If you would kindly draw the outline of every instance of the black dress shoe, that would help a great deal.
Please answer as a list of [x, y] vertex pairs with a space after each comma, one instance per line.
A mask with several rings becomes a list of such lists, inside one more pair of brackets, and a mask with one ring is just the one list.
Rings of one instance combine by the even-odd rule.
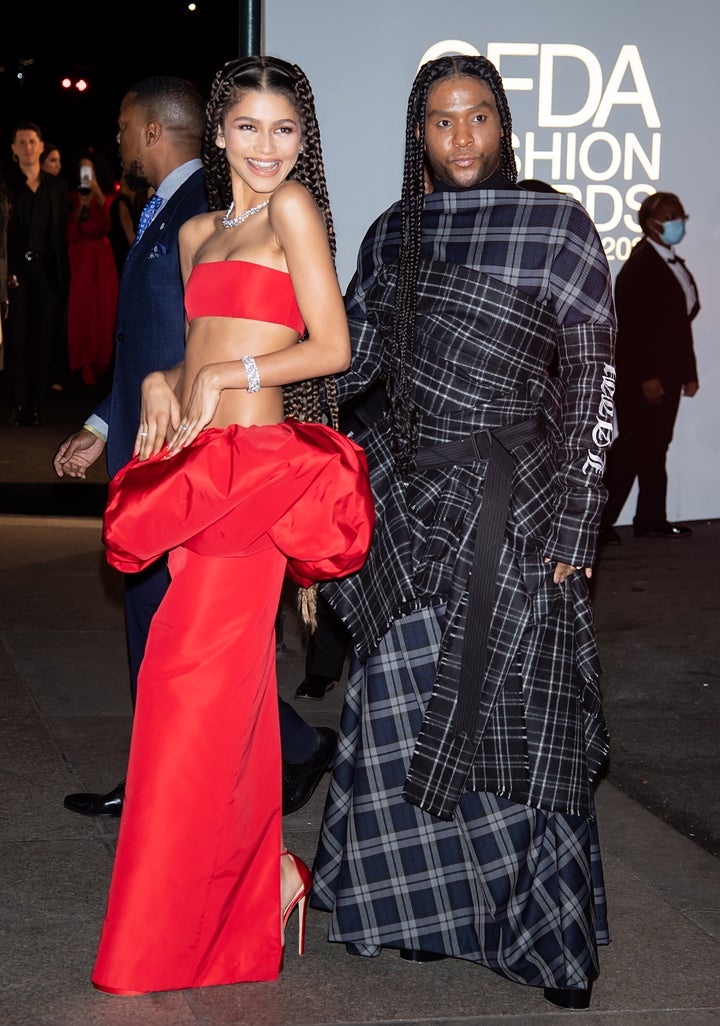
[[685, 525], [666, 522], [665, 524], [658, 527], [649, 529], [633, 527], [634, 538], [655, 538], [666, 539], [685, 538], [690, 537], [693, 533], [691, 529]]
[[324, 699], [326, 693], [334, 688], [335, 681], [330, 678], [314, 674], [306, 677], [297, 688], [295, 694], [295, 698], [308, 699], [318, 701]]
[[25, 417], [23, 408], [21, 405], [17, 405], [13, 410], [10, 415], [8, 422], [9, 425], [18, 427], [23, 426]]
[[544, 988], [544, 996], [546, 1000], [560, 1007], [571, 1009], [589, 1009], [592, 985], [591, 983], [587, 989], [566, 989], [552, 988], [548, 987]]
[[86, 816], [119, 818], [121, 814], [125, 793], [125, 781], [123, 781], [107, 794], [87, 793], [78, 793], [67, 795], [64, 800], [64, 807], [69, 810]]
[[288, 815], [301, 809], [311, 797], [324, 775], [331, 767], [337, 743], [337, 732], [329, 728], [319, 727], [316, 731], [318, 735], [318, 742], [313, 756], [305, 762], [297, 764], [283, 761], [282, 766], [282, 815]]
[[621, 545], [621, 540], [620, 536], [613, 526], [603, 527], [601, 526], [598, 533], [598, 547], [609, 546]]
[[424, 963], [442, 960], [449, 956], [439, 953], [414, 949], [400, 949], [400, 957], [405, 960], [416, 963]]

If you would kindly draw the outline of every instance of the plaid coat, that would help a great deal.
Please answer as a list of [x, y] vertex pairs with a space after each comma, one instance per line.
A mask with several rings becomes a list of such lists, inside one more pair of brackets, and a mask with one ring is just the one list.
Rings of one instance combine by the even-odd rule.
[[[321, 588], [350, 631], [359, 659], [367, 659], [394, 620], [428, 604], [446, 607], [435, 684], [404, 786], [407, 800], [442, 818], [451, 818], [463, 790], [486, 790], [547, 810], [589, 815], [592, 780], [609, 750], [598, 685], [600, 669], [586, 579], [577, 573], [559, 587], [551, 582], [555, 561], [586, 567], [594, 562], [597, 529], [605, 498], [602, 480], [605, 451], [612, 438], [615, 324], [610, 273], [597, 232], [581, 205], [565, 195], [527, 192], [503, 182], [502, 188], [433, 193], [425, 198], [414, 357], [410, 373], [422, 450], [482, 433], [492, 449], [471, 459], [430, 461], [401, 479], [393, 470], [387, 417], [381, 418], [364, 438], [378, 518], [370, 556], [360, 572]], [[377, 218], [365, 237], [346, 300], [353, 350], [351, 369], [337, 380], [340, 403], [366, 390], [376, 378], [391, 376], [392, 321], [400, 239], [399, 203]], [[476, 549], [485, 545], [482, 510], [493, 497], [489, 484], [493, 455], [502, 449], [493, 433], [527, 420], [540, 425], [532, 437], [512, 450], [512, 479], [501, 522], [498, 558], [482, 571], [486, 581], [471, 580]], [[458, 693], [462, 673], [472, 676], [472, 729], [457, 729]], [[479, 660], [462, 663], [480, 617], [488, 637]], [[556, 353], [558, 376], [546, 371]]]

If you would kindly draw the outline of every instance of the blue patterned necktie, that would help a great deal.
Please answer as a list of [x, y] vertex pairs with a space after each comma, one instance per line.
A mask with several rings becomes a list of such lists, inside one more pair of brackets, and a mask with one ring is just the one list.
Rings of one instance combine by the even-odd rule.
[[163, 200], [155, 193], [148, 201], [142, 209], [139, 221], [138, 229], [135, 241], [136, 242], [140, 239], [146, 229], [153, 219]]

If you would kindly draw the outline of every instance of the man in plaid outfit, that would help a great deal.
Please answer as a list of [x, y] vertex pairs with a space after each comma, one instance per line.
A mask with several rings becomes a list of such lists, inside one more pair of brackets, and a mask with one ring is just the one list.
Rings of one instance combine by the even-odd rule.
[[510, 113], [499, 73], [485, 57], [442, 57], [421, 67], [410, 94], [402, 198], [374, 221], [362, 244], [346, 302], [353, 346], [352, 368], [336, 381], [341, 404], [384, 379], [390, 408], [364, 437], [379, 518], [370, 556], [359, 573], [322, 586], [322, 592], [350, 631], [354, 650], [314, 875], [313, 905], [332, 912], [329, 939], [369, 957], [393, 947], [412, 962], [452, 956], [475, 961], [518, 983], [543, 988], [546, 999], [567, 1008], [587, 1007], [599, 969], [597, 948], [610, 940], [592, 786], [609, 749], [599, 687], [600, 670], [588, 586], [605, 495], [601, 480], [613, 422], [615, 324], [609, 268], [597, 233], [583, 206], [563, 194], [524, 191], [517, 186]]

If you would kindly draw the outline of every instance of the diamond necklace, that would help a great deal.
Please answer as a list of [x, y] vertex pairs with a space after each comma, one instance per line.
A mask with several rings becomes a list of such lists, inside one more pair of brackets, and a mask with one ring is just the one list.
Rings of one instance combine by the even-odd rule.
[[269, 203], [269, 199], [258, 205], [250, 208], [234, 218], [229, 217], [234, 209], [234, 201], [231, 202], [226, 214], [222, 217], [221, 222], [224, 228], [229, 229], [237, 227], [252, 215], [264, 208]]

